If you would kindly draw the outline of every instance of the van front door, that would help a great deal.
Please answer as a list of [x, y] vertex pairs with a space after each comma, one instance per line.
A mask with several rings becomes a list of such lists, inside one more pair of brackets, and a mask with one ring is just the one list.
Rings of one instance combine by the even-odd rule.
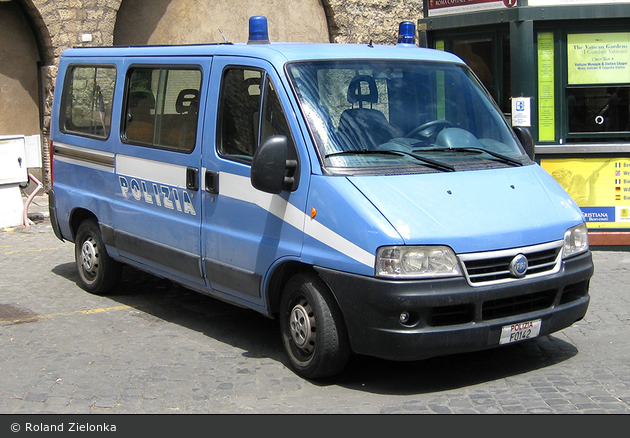
[[[294, 191], [284, 191], [278, 195], [264, 193], [254, 188], [250, 181], [252, 159], [257, 147], [267, 138], [273, 135], [285, 135], [289, 145], [289, 158], [300, 162], [298, 150], [303, 149], [303, 143], [297, 144], [297, 125], [295, 119], [289, 119], [286, 115], [290, 106], [285, 90], [278, 86], [281, 82], [272, 67], [261, 61], [244, 65], [240, 59], [227, 57], [214, 60], [210, 88], [221, 90], [215, 102], [209, 102], [208, 107], [216, 107], [216, 131], [206, 130], [204, 134], [204, 145], [207, 151], [202, 158], [204, 177], [202, 235], [205, 271], [213, 289], [232, 301], [243, 301], [255, 306], [265, 306], [262, 282], [274, 262], [281, 258], [298, 259], [302, 248], [306, 184], [297, 184]], [[214, 121], [209, 110], [207, 126], [212, 126]], [[305, 171], [306, 164], [299, 164], [298, 174]]]

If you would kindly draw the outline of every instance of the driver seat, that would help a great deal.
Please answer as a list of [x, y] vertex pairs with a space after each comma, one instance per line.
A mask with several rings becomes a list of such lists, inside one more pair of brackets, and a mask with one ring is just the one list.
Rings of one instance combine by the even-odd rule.
[[[372, 105], [378, 102], [378, 91], [374, 77], [367, 75], [358, 75], [351, 80], [347, 93], [347, 100], [353, 107], [342, 112], [339, 122], [338, 133], [347, 140], [347, 149], [361, 150], [366, 149], [375, 149], [378, 145], [382, 144], [395, 137], [401, 137], [405, 134], [400, 130], [390, 125], [385, 116], [381, 111], [372, 108]], [[367, 94], [362, 94], [366, 87], [361, 84], [367, 84]], [[370, 103], [369, 108], [364, 108], [364, 103]], [[354, 108], [354, 104], [358, 104], [358, 108]]]

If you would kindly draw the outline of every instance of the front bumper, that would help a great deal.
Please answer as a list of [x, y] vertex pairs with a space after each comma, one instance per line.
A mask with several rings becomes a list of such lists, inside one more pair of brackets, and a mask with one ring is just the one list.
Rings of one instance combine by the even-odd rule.
[[[473, 287], [463, 278], [414, 281], [393, 281], [355, 275], [322, 268], [316, 269], [335, 295], [344, 317], [353, 352], [393, 360], [418, 360], [441, 355], [482, 350], [499, 346], [501, 328], [506, 325], [542, 318], [541, 336], [564, 329], [585, 316], [589, 303], [589, 283], [594, 271], [591, 252], [563, 261], [559, 272], [539, 278], [493, 286]], [[409, 314], [408, 322], [401, 323], [400, 316], [404, 311]]]

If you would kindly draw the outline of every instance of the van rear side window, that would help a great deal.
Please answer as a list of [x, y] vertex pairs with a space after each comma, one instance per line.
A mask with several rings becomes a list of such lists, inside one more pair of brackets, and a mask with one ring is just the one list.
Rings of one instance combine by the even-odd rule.
[[112, 66], [77, 66], [69, 69], [68, 78], [65, 82], [66, 86], [62, 106], [60, 126], [63, 132], [106, 139], [110, 133], [112, 106], [116, 76], [116, 69]]
[[126, 142], [164, 149], [169, 149], [188, 153], [192, 151], [195, 146], [199, 107], [199, 96], [201, 84], [201, 71], [195, 68], [185, 68], [144, 67], [130, 69], [127, 82], [125, 119], [123, 136]]

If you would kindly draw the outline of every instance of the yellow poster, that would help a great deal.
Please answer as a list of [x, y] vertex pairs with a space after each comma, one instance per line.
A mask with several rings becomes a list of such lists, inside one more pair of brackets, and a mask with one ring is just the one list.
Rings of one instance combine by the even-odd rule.
[[568, 84], [598, 84], [630, 82], [630, 32], [622, 33], [605, 33], [571, 34], [567, 35]]
[[554, 64], [554, 35], [552, 32], [538, 33], [538, 115], [539, 141], [555, 141], [555, 87]]
[[580, 207], [589, 228], [630, 228], [630, 158], [589, 158], [579, 159], [574, 158], [570, 159], [542, 159], [540, 164], [564, 188]]

